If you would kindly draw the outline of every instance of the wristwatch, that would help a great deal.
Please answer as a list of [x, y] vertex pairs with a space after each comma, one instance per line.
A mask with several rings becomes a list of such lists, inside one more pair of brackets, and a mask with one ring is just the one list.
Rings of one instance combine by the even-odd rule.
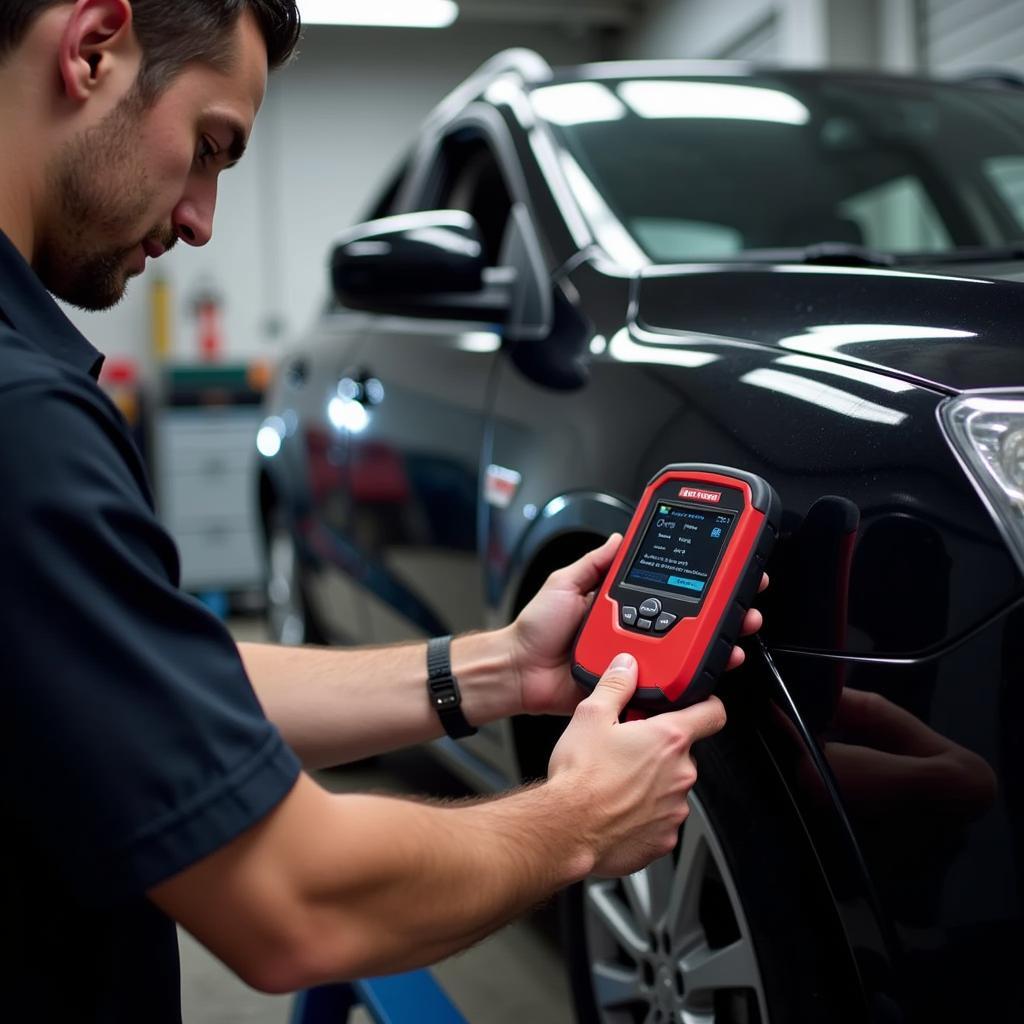
[[457, 739], [477, 734], [477, 729], [469, 724], [461, 709], [461, 695], [456, 678], [452, 673], [450, 655], [451, 635], [429, 639], [427, 647], [427, 667], [428, 673], [427, 688], [430, 701], [440, 720], [445, 731], [450, 738]]

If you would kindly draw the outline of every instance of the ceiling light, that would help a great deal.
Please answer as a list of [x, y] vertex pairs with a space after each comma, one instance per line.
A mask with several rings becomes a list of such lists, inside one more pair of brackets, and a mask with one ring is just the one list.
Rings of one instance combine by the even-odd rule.
[[459, 15], [458, 5], [452, 0], [365, 0], [300, 0], [301, 19], [305, 24], [398, 27], [442, 28], [452, 25]]
[[811, 116], [807, 107], [791, 95], [775, 89], [742, 85], [689, 81], [634, 80], [622, 83], [618, 89], [619, 95], [639, 116], [647, 118], [692, 118], [757, 120], [796, 125], [806, 124]]
[[605, 85], [594, 82], [579, 82], [544, 87], [536, 90], [531, 95], [531, 100], [536, 111], [541, 117], [552, 123], [565, 126], [620, 120], [626, 116], [627, 108]]

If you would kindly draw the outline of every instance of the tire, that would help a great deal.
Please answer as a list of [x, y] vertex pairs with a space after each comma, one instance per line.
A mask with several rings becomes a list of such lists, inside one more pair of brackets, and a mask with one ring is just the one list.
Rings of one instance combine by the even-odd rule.
[[565, 892], [562, 907], [566, 956], [578, 1019], [583, 1024], [774, 1024], [793, 1021], [843, 1022], [867, 1019], [851, 960], [833, 904], [775, 769], [753, 731], [732, 722], [721, 734], [702, 743], [697, 753], [700, 775], [675, 852], [621, 881], [589, 879]]
[[311, 614], [305, 596], [302, 578], [301, 562], [295, 539], [281, 510], [272, 508], [266, 528], [264, 577], [266, 617], [271, 642], [289, 646], [324, 643], [324, 639]]

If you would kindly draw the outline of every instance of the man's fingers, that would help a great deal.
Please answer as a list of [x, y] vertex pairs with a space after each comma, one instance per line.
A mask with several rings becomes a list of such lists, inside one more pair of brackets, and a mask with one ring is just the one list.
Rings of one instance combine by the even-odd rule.
[[760, 582], [758, 590], [759, 593], [764, 591], [769, 585], [769, 576], [765, 573], [764, 573]]
[[751, 635], [759, 631], [763, 624], [763, 616], [759, 610], [751, 608], [746, 613], [741, 628], [741, 635], [746, 636]]
[[743, 664], [745, 660], [745, 653], [743, 649], [735, 645], [730, 654], [726, 667], [726, 671], [734, 670]]
[[690, 707], [661, 715], [660, 719], [685, 730], [694, 741], [713, 735], [721, 730], [726, 723], [726, 712], [724, 706], [719, 698], [712, 696]]
[[592, 706], [597, 705], [608, 710], [617, 719], [635, 691], [637, 682], [637, 661], [632, 655], [623, 653], [615, 657], [591, 694], [584, 703]]

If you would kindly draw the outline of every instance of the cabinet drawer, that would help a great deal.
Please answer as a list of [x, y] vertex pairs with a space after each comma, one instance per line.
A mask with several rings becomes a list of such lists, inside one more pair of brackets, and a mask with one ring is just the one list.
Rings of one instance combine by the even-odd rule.
[[181, 558], [182, 587], [186, 590], [213, 588], [239, 589], [258, 586], [261, 576], [261, 558], [257, 534], [251, 531], [243, 531], [224, 526], [209, 526], [202, 529], [183, 531], [175, 535]]
[[174, 474], [164, 479], [160, 501], [162, 518], [172, 532], [183, 529], [198, 528], [199, 523], [215, 520], [229, 520], [232, 528], [247, 531], [255, 529], [257, 495], [255, 474], [246, 470], [223, 472], [212, 463], [200, 472]]
[[156, 426], [156, 451], [160, 475], [173, 475], [178, 472], [203, 471], [205, 467], [218, 466], [229, 471], [256, 464], [256, 439], [261, 415], [250, 410], [214, 410], [184, 411], [176, 410], [159, 415]]

